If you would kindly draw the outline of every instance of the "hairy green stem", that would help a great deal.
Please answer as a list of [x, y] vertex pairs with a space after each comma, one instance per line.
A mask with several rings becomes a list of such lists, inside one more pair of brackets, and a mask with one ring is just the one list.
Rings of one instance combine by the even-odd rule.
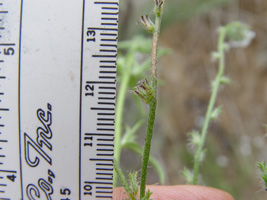
[[145, 187], [146, 183], [147, 171], [149, 159], [151, 143], [153, 132], [155, 116], [157, 102], [156, 101], [156, 97], [153, 102], [150, 104], [150, 108], [148, 120], [147, 131], [146, 135], [145, 144], [143, 155], [143, 160], [141, 172], [141, 176], [140, 191], [140, 196], [142, 199], [145, 195]]
[[218, 44], [219, 62], [219, 68], [218, 73], [212, 86], [212, 92], [208, 107], [205, 118], [201, 133], [201, 140], [196, 153], [194, 161], [193, 182], [194, 185], [198, 184], [198, 178], [200, 161], [204, 146], [207, 134], [207, 132], [211, 118], [211, 115], [213, 111], [218, 92], [222, 77], [223, 77], [225, 65], [225, 54], [224, 56], [225, 50], [225, 43], [224, 43], [226, 35], [226, 28], [221, 28], [219, 36]]
[[113, 166], [114, 164], [114, 169], [118, 175], [119, 179], [121, 182], [123, 186], [127, 193], [128, 194], [132, 193], [131, 192], [131, 190], [127, 181], [127, 180], [119, 166], [118, 161], [117, 163], [116, 159], [114, 159], [114, 163]]
[[[133, 48], [131, 48], [127, 56], [127, 61], [128, 61], [125, 69], [123, 72], [122, 80], [116, 103], [116, 107], [115, 122], [116, 120], [115, 127], [115, 132], [114, 151], [114, 158], [119, 164], [120, 162], [120, 158], [121, 152], [122, 146], [121, 148], [122, 128], [123, 111], [124, 109], [125, 99], [128, 87], [131, 74], [131, 70], [134, 60], [134, 53]], [[114, 172], [113, 179], [113, 186], [116, 187], [117, 181], [117, 174], [118, 173]]]
[[150, 152], [152, 136], [153, 136], [153, 132], [157, 102], [157, 61], [158, 45], [160, 30], [162, 12], [159, 13], [156, 13], [155, 26], [155, 31], [153, 34], [152, 46], [151, 59], [151, 64], [152, 82], [152, 86], [154, 94], [154, 98], [153, 99], [149, 105], [149, 112], [146, 136], [144, 150], [143, 155], [143, 159], [141, 172], [140, 193], [140, 199], [142, 199], [145, 195], [146, 184], [147, 172], [148, 165]]

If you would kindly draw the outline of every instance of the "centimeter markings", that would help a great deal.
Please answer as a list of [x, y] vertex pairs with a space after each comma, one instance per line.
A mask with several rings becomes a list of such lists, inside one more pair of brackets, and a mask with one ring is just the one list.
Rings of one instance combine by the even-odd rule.
[[[80, 195], [88, 196], [94, 196], [95, 199], [112, 199], [113, 186], [113, 164], [115, 111], [116, 87], [116, 70], [117, 54], [118, 20], [118, 14], [119, 6], [118, 2], [112, 1], [95, 1], [94, 4], [100, 6], [101, 12], [101, 21], [99, 25], [94, 27], [84, 27], [86, 34], [85, 40], [86, 40], [88, 46], [93, 43], [97, 43], [99, 52], [90, 55], [93, 61], [99, 67], [96, 73], [91, 77], [86, 77], [85, 72], [83, 75], [84, 89], [81, 105], [84, 107], [88, 98], [95, 98], [95, 105], [90, 105], [90, 114], [96, 118], [92, 122], [93, 130], [89, 128], [87, 130], [82, 127], [81, 138], [81, 157], [85, 154], [90, 155], [87, 160], [87, 164], [95, 168], [90, 170], [91, 172], [90, 177], [84, 176], [80, 177]], [[82, 114], [81, 121], [82, 126], [89, 122], [83, 121], [86, 116]], [[88, 153], [89, 148], [94, 148], [95, 150], [93, 154]], [[85, 167], [84, 161], [79, 164]], [[85, 54], [85, 49], [82, 53]]]
[[[19, 165], [19, 156], [13, 154], [19, 151], [19, 147], [18, 138], [11, 141], [9, 135], [10, 134], [18, 132], [18, 119], [13, 119], [12, 114], [17, 111], [17, 99], [9, 100], [11, 96], [12, 97], [16, 97], [17, 89], [16, 85], [18, 73], [14, 72], [10, 75], [10, 71], [15, 70], [9, 67], [10, 63], [18, 63], [18, 40], [16, 32], [20, 29], [18, 27], [19, 23], [16, 19], [20, 14], [20, 5], [12, 7], [14, 9], [9, 9], [7, 5], [10, 2], [0, 1], [0, 200], [10, 200], [7, 192], [7, 188], [13, 188], [9, 191], [13, 192], [16, 191], [20, 196], [20, 191], [15, 190], [16, 186], [20, 187], [19, 186], [18, 173], [16, 166], [11, 164], [13, 159], [18, 163], [15, 164]], [[17, 26], [14, 30], [10, 25], [6, 25], [6, 21], [10, 21], [10, 24]], [[9, 81], [15, 81], [14, 85], [11, 89], [8, 84]], [[17, 15], [14, 17], [9, 14], [16, 11]], [[13, 124], [8, 123], [12, 120]]]

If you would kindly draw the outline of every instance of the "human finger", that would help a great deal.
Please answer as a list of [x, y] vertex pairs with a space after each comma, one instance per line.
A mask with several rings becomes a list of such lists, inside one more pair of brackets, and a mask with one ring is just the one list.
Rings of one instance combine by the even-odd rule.
[[[151, 199], [156, 200], [234, 200], [232, 196], [228, 193], [224, 191], [214, 188], [207, 187], [194, 185], [187, 185], [165, 186], [153, 186], [151, 185], [146, 187], [152, 192], [152, 194]], [[114, 189], [113, 198], [115, 200], [124, 200], [128, 198], [128, 197], [123, 188], [116, 188]]]

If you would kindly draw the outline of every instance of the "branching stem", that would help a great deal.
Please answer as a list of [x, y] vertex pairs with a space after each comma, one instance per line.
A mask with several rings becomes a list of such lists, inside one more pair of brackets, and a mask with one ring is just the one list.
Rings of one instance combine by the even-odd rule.
[[221, 28], [220, 30], [218, 44], [218, 50], [219, 66], [219, 70], [214, 82], [212, 85], [212, 92], [208, 107], [206, 114], [205, 119], [201, 133], [201, 140], [196, 153], [194, 163], [194, 167], [193, 176], [194, 174], [193, 180], [193, 184], [198, 184], [198, 177], [200, 161], [204, 146], [207, 134], [207, 130], [209, 126], [209, 124], [211, 120], [211, 115], [213, 111], [218, 92], [222, 77], [223, 77], [225, 65], [225, 43], [224, 43], [226, 35], [226, 28]]

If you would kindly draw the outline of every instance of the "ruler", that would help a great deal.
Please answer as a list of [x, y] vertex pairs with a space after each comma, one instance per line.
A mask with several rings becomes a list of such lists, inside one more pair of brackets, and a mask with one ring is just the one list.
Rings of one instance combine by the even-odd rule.
[[0, 200], [31, 200], [42, 199], [79, 200], [112, 199], [112, 192], [115, 102], [116, 94], [116, 70], [118, 19], [119, 5], [117, 0], [0, 0]]

